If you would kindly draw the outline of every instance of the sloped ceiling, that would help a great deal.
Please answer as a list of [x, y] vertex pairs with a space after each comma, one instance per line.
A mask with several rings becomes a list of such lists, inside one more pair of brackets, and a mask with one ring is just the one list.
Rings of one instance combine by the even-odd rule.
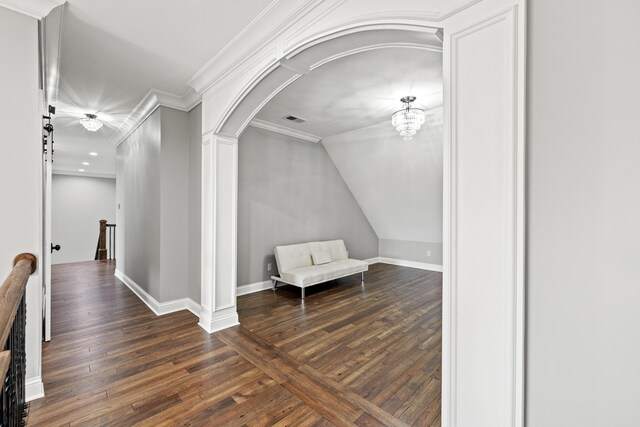
[[[285, 126], [324, 138], [333, 135], [373, 125], [389, 119], [392, 114], [401, 107], [400, 98], [406, 95], [417, 96], [416, 104], [427, 110], [440, 107], [442, 103], [442, 53], [421, 49], [396, 47], [379, 49], [363, 52], [330, 62], [295, 81], [273, 98], [258, 114], [256, 118], [279, 125]], [[292, 122], [283, 118], [291, 114], [307, 120], [303, 123]]]
[[[442, 53], [434, 51], [411, 48], [386, 48], [355, 54], [329, 63], [300, 78], [273, 98], [256, 117], [262, 120], [271, 122], [322, 137], [323, 144], [380, 239], [441, 243], [442, 239], [442, 101]], [[405, 95], [417, 96], [416, 105], [427, 110], [427, 122], [410, 143], [404, 141], [390, 124], [391, 115], [400, 107], [399, 99]], [[293, 123], [282, 118], [289, 114], [307, 119], [306, 123]]]

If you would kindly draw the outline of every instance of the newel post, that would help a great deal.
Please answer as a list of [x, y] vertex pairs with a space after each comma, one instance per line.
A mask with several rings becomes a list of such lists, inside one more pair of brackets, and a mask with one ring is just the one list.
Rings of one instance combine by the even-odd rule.
[[98, 256], [98, 260], [107, 260], [106, 235], [106, 230], [107, 220], [101, 219], [103, 220], [99, 220], [99, 233]]

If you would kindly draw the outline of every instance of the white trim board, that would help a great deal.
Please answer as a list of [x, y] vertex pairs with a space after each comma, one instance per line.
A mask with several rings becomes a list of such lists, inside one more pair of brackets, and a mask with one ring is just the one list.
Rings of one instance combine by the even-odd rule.
[[54, 8], [66, 2], [66, 0], [25, 0], [15, 1], [0, 0], [0, 6], [31, 17], [35, 18], [39, 20], [46, 16]]
[[321, 138], [315, 135], [294, 129], [281, 125], [254, 118], [249, 124], [250, 126], [277, 133], [303, 140], [308, 142], [317, 143], [321, 141]]
[[259, 282], [238, 286], [236, 295], [239, 296], [245, 295], [271, 289], [273, 288], [273, 283], [269, 280], [265, 281]]
[[125, 274], [119, 270], [116, 269], [114, 276], [119, 279], [135, 294], [158, 316], [167, 314], [183, 310], [188, 310], [196, 316], [200, 316], [200, 305], [191, 299], [190, 298], [186, 298], [165, 302], [159, 302]]
[[145, 95], [131, 112], [122, 124], [121, 128], [109, 139], [109, 143], [116, 147], [121, 143], [151, 115], [158, 107], [163, 106], [186, 112], [188, 112], [195, 107], [201, 102], [201, 96], [190, 89], [182, 96], [151, 88]]
[[25, 380], [25, 401], [28, 402], [41, 398], [45, 396], [43, 383], [42, 378], [39, 376]]
[[441, 265], [398, 259], [382, 257], [377, 257], [364, 260], [370, 264], [381, 263], [388, 264], [419, 269], [437, 272], [443, 272], [443, 266]]

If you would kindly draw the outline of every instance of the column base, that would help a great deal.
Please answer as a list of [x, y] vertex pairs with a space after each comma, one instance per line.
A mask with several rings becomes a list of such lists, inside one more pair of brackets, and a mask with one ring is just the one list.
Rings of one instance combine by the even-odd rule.
[[235, 307], [229, 307], [231, 308], [224, 309], [210, 313], [208, 313], [203, 310], [199, 317], [199, 326], [209, 333], [211, 333], [235, 326], [239, 324], [239, 319]]

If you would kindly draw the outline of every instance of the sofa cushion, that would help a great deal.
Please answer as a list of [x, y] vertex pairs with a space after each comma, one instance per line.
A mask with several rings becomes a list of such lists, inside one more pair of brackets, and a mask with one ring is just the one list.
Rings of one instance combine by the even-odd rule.
[[315, 251], [311, 253], [312, 257], [312, 260], [314, 265], [320, 265], [329, 263], [332, 261], [330, 253], [325, 251]]
[[311, 252], [308, 243], [304, 243], [300, 244], [283, 246], [279, 246], [275, 247], [274, 252], [279, 273], [285, 272], [289, 270], [307, 266], [312, 266]]
[[301, 286], [305, 286], [332, 280], [336, 278], [368, 270], [368, 265], [366, 262], [352, 259], [348, 259], [331, 262], [327, 264], [301, 267], [286, 271], [280, 273], [280, 277], [286, 282], [292, 283]]
[[348, 259], [348, 254], [343, 240], [335, 240], [331, 241], [315, 242], [310, 242], [309, 245], [312, 252], [319, 251], [323, 251], [327, 252], [331, 254], [331, 261], [345, 260]]

